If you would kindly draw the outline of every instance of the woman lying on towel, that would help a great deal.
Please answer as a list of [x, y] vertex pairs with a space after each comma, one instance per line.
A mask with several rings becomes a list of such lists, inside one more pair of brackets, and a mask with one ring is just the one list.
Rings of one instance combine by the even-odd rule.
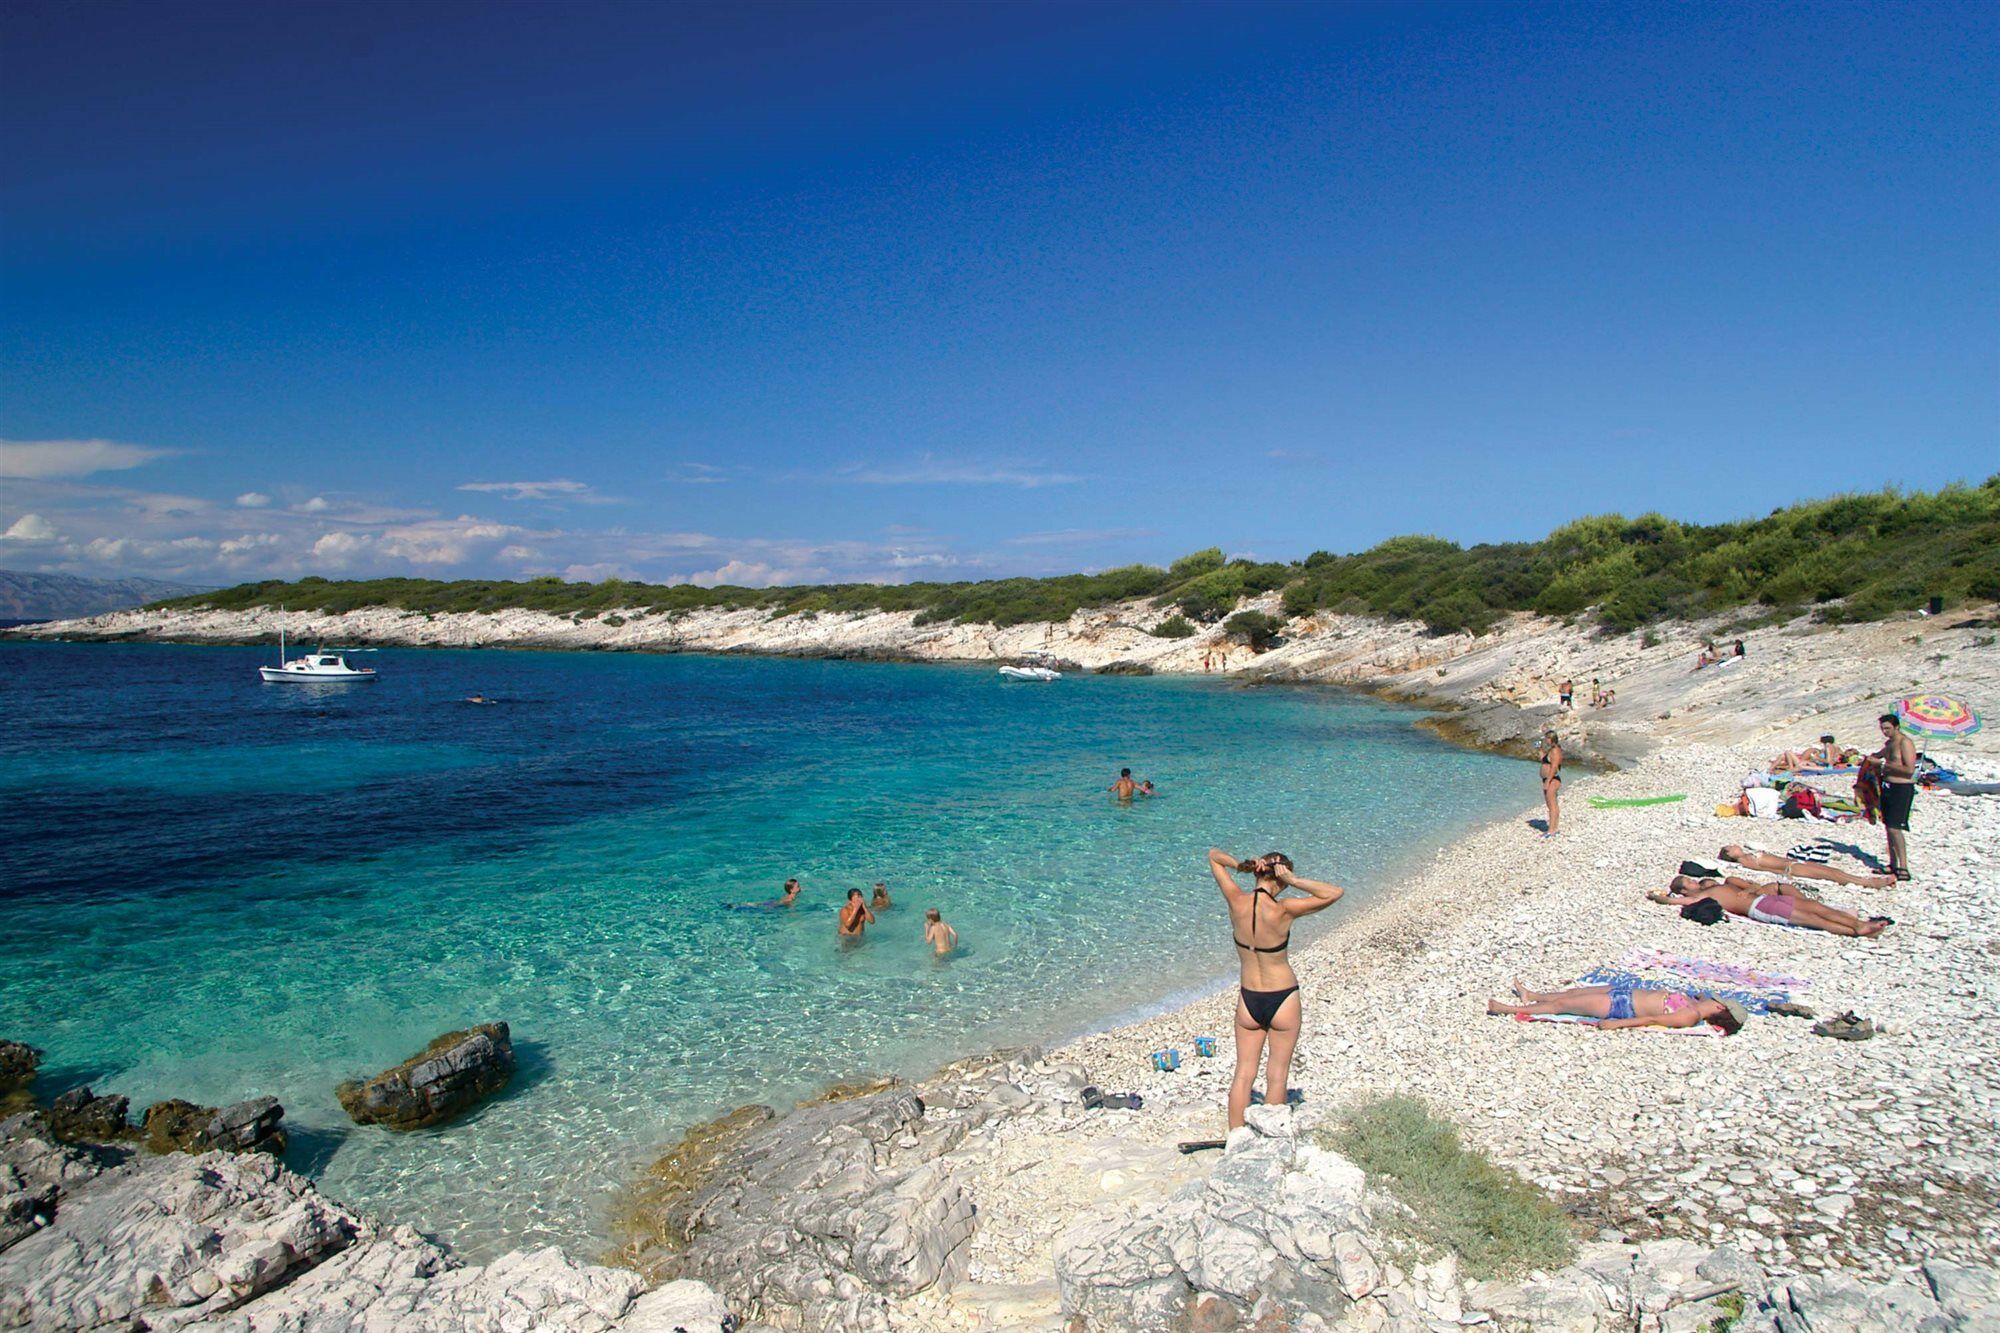
[[[1682, 908], [1682, 916], [1711, 925], [1725, 913], [1767, 923], [1814, 929], [1843, 936], [1868, 938], [1878, 935], [1894, 921], [1882, 915], [1863, 919], [1854, 914], [1825, 905], [1801, 894], [1797, 885], [1781, 882], [1763, 884], [1733, 877], [1725, 880], [1697, 879], [1684, 875], [1674, 877], [1667, 892], [1652, 892], [1646, 896], [1653, 901]], [[1703, 911], [1700, 904], [1714, 904]]]
[[1726, 1035], [1734, 1035], [1745, 1023], [1748, 1011], [1736, 1001], [1705, 998], [1680, 992], [1640, 988], [1628, 983], [1580, 987], [1554, 992], [1531, 992], [1517, 981], [1512, 987], [1518, 1003], [1489, 1000], [1486, 1012], [1497, 1015], [1560, 1015], [1581, 1017], [1597, 1028], [1624, 1028], [1647, 1027], [1690, 1028], [1707, 1021]]

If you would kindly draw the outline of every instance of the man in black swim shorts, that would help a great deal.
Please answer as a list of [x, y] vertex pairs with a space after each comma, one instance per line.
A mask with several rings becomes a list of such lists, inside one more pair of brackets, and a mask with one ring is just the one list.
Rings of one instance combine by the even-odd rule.
[[1901, 729], [1899, 716], [1892, 712], [1881, 715], [1877, 722], [1885, 741], [1884, 746], [1872, 756], [1880, 765], [1878, 774], [1881, 794], [1881, 811], [1887, 838], [1890, 871], [1899, 882], [1908, 882], [1912, 877], [1908, 864], [1907, 836], [1916, 788], [1914, 778], [1916, 755], [1915, 745]]

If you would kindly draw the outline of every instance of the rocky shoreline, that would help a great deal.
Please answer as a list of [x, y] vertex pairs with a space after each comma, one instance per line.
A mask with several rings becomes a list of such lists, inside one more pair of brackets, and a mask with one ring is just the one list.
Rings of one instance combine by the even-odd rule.
[[[1521, 814], [1440, 849], [1429, 868], [1296, 955], [1308, 1009], [1295, 1077], [1306, 1105], [1258, 1111], [1222, 1155], [1182, 1156], [1174, 1143], [1219, 1134], [1231, 997], [1222, 994], [1054, 1051], [997, 1053], [925, 1080], [778, 1115], [746, 1112], [654, 1190], [636, 1190], [618, 1270], [539, 1251], [465, 1269], [416, 1233], [352, 1215], [261, 1155], [100, 1158], [53, 1142], [20, 1116], [0, 1131], [0, 1196], [54, 1191], [51, 1215], [0, 1252], [0, 1327], [309, 1328], [793, 1329], [1446, 1328], [1700, 1329], [2000, 1328], [2000, 1024], [2000, 798], [1920, 797], [1912, 839], [1919, 880], [1892, 890], [1828, 889], [1829, 902], [1897, 918], [1883, 938], [1866, 942], [1740, 923], [1703, 929], [1643, 900], [1683, 858], [1711, 856], [1722, 842], [1821, 832], [1853, 869], [1875, 848], [1857, 826], [1746, 826], [1711, 811], [1769, 753], [1823, 730], [1863, 738], [1885, 700], [1921, 687], [2000, 698], [2000, 660], [1980, 619], [1838, 627], [1798, 624], [1748, 631], [1742, 665], [1693, 673], [1680, 640], [1654, 647], [1521, 617], [1483, 640], [1426, 639], [1406, 628], [1331, 616], [1259, 658], [1238, 647], [1227, 668], [1234, 680], [1357, 685], [1444, 709], [1453, 739], [1505, 747], [1552, 721], [1581, 747], [1623, 767], [1571, 783], [1560, 837], [1539, 842]], [[1553, 1196], [1584, 1240], [1562, 1270], [1481, 1282], [1398, 1234], [1396, 1197], [1316, 1139], [1343, 1107], [1386, 1093], [1417, 1095], [1458, 1123], [1469, 1142]], [[1734, 1039], [1612, 1033], [1483, 1017], [1483, 1001], [1516, 977], [1551, 985], [1652, 949], [1790, 976], [1807, 1004], [1874, 1017], [1883, 1035], [1858, 1045], [1811, 1037], [1804, 1022], [1762, 1016]], [[929, 660], [996, 661], [1044, 648], [1092, 669], [1195, 670], [1214, 642], [1161, 640], [1113, 616], [1011, 630], [909, 626], [907, 617], [846, 617], [840, 625], [748, 625], [706, 612], [674, 622], [669, 642], [539, 642], [535, 646], [806, 653]], [[254, 641], [277, 631], [265, 614], [122, 613], [35, 631], [38, 636]], [[399, 625], [282, 621], [290, 634], [451, 645], [459, 624]], [[630, 626], [523, 626], [502, 616], [471, 618], [512, 647], [524, 632], [611, 638]], [[1614, 709], [1557, 710], [1554, 682], [1615, 683]], [[1223, 1056], [1158, 1072], [1146, 1052], [1223, 1036]], [[1949, 749], [1971, 776], [2000, 776], [2000, 742], [1986, 734]], [[1085, 1081], [1145, 1095], [1140, 1112], [1084, 1109]], [[1686, 794], [1676, 805], [1594, 809], [1583, 798]], [[1295, 850], [1339, 879], [1337, 847]]]

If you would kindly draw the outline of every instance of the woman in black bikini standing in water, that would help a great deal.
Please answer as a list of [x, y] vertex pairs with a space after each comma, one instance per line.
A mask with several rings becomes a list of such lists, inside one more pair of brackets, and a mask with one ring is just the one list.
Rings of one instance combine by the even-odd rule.
[[[1243, 1125], [1260, 1061], [1269, 1042], [1266, 1100], [1276, 1106], [1286, 1102], [1289, 1066], [1300, 1033], [1302, 1010], [1298, 981], [1287, 954], [1292, 926], [1298, 918], [1330, 906], [1344, 895], [1342, 887], [1294, 876], [1290, 858], [1276, 851], [1252, 860], [1241, 860], [1213, 847], [1207, 860], [1227, 905], [1240, 960], [1240, 994], [1235, 1023], [1237, 1061], [1228, 1101], [1228, 1125], [1231, 1130]], [[1243, 892], [1232, 875], [1247, 872], [1255, 877], [1251, 891]], [[1281, 899], [1286, 889], [1299, 889], [1307, 897]]]

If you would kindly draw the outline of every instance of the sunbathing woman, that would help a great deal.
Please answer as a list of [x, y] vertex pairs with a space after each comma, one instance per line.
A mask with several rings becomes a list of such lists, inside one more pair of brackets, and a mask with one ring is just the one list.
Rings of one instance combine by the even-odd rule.
[[1630, 983], [1579, 987], [1553, 992], [1534, 992], [1516, 982], [1513, 987], [1518, 1003], [1489, 1000], [1488, 1014], [1527, 1015], [1575, 1015], [1592, 1021], [1587, 1025], [1602, 1028], [1662, 1027], [1687, 1029], [1703, 1022], [1711, 1023], [1725, 1035], [1734, 1035], [1745, 1023], [1748, 1011], [1735, 1001], [1706, 998], [1679, 992], [1639, 988]]
[[[1278, 852], [1242, 861], [1214, 847], [1208, 857], [1210, 869], [1228, 907], [1240, 961], [1240, 992], [1235, 1021], [1236, 1068], [1228, 1099], [1228, 1127], [1242, 1126], [1266, 1044], [1270, 1047], [1264, 1100], [1271, 1106], [1287, 1104], [1289, 1066], [1300, 1033], [1302, 1010], [1298, 982], [1287, 955], [1291, 929], [1298, 918], [1324, 909], [1343, 897], [1342, 887], [1294, 876], [1290, 858]], [[1232, 877], [1234, 873], [1251, 873], [1254, 885], [1246, 894]], [[1306, 898], [1281, 898], [1286, 889], [1299, 889]]]
[[1863, 918], [1798, 894], [1796, 886], [1781, 884], [1758, 885], [1744, 880], [1727, 881], [1676, 876], [1665, 893], [1648, 893], [1649, 900], [1681, 908], [1702, 901], [1712, 901], [1728, 914], [1768, 923], [1816, 929], [1844, 936], [1869, 938], [1878, 935], [1892, 923], [1888, 917]]
[[1897, 881], [1893, 875], [1857, 875], [1813, 861], [1778, 856], [1750, 845], [1728, 845], [1720, 849], [1720, 858], [1749, 869], [1799, 878], [1813, 879], [1859, 887], [1881, 888], [1893, 886]]

